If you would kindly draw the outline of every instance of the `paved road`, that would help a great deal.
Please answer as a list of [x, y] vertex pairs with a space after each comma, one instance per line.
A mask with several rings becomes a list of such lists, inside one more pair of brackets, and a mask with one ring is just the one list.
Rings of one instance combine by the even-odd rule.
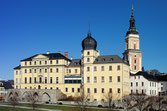
[[[50, 109], [40, 108], [36, 108], [37, 110], [48, 111], [63, 111], [61, 110], [56, 110]], [[20, 106], [15, 106], [17, 108], [30, 109], [32, 109], [32, 107], [28, 107]], [[9, 107], [14, 107], [10, 105], [0, 105], [0, 106]]]

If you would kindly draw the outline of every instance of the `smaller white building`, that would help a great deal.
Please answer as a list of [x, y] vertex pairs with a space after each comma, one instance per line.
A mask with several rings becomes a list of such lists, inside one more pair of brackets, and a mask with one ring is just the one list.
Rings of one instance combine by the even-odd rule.
[[161, 94], [162, 95], [167, 93], [167, 75], [151, 75], [146, 72], [139, 71], [139, 72], [135, 74], [131, 74], [130, 77], [130, 83], [131, 93], [138, 93], [142, 94], [142, 93], [147, 95], [154, 96]]

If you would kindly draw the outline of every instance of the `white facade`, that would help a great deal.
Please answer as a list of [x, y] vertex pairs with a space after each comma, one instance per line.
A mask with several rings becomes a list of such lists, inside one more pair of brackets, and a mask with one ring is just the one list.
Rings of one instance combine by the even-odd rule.
[[152, 96], [155, 96], [159, 94], [159, 92], [166, 92], [167, 90], [167, 81], [162, 81], [152, 80], [143, 76], [144, 75], [131, 75], [130, 78], [130, 83], [131, 93], [138, 93], [142, 94], [141, 93]]

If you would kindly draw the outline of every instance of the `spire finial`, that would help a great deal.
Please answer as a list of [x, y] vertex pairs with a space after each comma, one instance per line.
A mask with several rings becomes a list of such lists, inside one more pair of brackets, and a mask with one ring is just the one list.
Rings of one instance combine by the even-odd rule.
[[133, 8], [134, 10], [133, 6], [133, 4], [131, 8], [132, 12], [131, 16], [133, 17]]
[[90, 22], [88, 22], [88, 36], [91, 36], [90, 26]]

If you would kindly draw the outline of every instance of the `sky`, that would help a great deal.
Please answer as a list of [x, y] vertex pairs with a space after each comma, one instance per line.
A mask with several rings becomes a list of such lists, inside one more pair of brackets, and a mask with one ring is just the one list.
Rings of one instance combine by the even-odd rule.
[[131, 9], [132, 3], [134, 8], [134, 15], [136, 22], [136, 27], [139, 32], [140, 38], [140, 46], [142, 53], [142, 57], [143, 66], [146, 70], [157, 69], [161, 72], [167, 73], [167, 43], [167, 38], [166, 34], [167, 30], [167, 0], [0, 0], [0, 78], [5, 79], [13, 79], [14, 75], [13, 68], [19, 65], [21, 60], [39, 53], [46, 53], [46, 51], [50, 51], [52, 53], [60, 51], [63, 55], [65, 51], [69, 52], [69, 57], [71, 56], [75, 59], [81, 58], [81, 49], [82, 51], [81, 43], [83, 39], [87, 36], [88, 29], [90, 23], [90, 28], [92, 35], [97, 41], [97, 50], [100, 50], [100, 55], [111, 55], [118, 54], [121, 58], [125, 48], [125, 35], [128, 30], [129, 26], [129, 21], [131, 13]]

